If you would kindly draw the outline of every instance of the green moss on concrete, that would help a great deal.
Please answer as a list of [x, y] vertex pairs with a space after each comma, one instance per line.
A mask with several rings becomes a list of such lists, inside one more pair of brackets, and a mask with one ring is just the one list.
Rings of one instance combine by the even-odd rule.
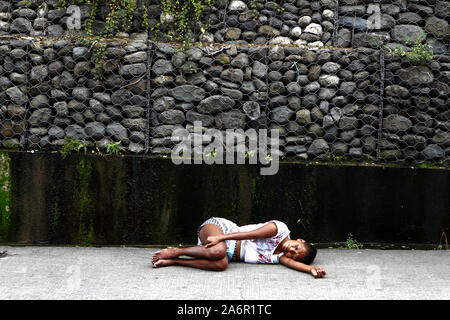
[[8, 239], [9, 230], [11, 225], [11, 188], [12, 184], [11, 181], [10, 162], [10, 158], [7, 152], [0, 152], [0, 242], [6, 242]]
[[59, 214], [58, 201], [56, 201], [54, 202], [53, 211], [53, 226], [54, 230], [56, 230], [58, 226], [59, 222]]
[[89, 190], [92, 172], [92, 165], [90, 159], [86, 157], [82, 157], [79, 162], [77, 167], [78, 175], [78, 188], [76, 192], [76, 206], [79, 217], [79, 221], [77, 238], [77, 242], [82, 245], [89, 245], [92, 243], [94, 232], [93, 227], [93, 223], [91, 213], [93, 209], [93, 201]]

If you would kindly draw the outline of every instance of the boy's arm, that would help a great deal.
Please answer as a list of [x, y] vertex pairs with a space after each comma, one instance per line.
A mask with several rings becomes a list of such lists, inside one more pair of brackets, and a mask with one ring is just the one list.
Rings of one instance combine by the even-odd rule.
[[255, 230], [247, 232], [238, 232], [226, 234], [218, 236], [212, 236], [208, 237], [206, 243], [205, 247], [210, 247], [222, 241], [229, 240], [247, 240], [252, 239], [269, 238], [274, 236], [278, 233], [276, 223], [271, 222]]
[[280, 263], [290, 268], [295, 270], [304, 272], [309, 273], [315, 277], [316, 278], [321, 278], [326, 275], [326, 274], [322, 267], [318, 266], [310, 266], [287, 257], [283, 255], [283, 256], [280, 257]]

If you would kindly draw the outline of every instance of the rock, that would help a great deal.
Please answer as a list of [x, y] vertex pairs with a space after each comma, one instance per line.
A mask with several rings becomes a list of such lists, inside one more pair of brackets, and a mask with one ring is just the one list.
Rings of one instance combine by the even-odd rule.
[[64, 29], [59, 25], [49, 25], [45, 30], [45, 35], [52, 37], [59, 37], [63, 35], [64, 33]]
[[139, 118], [145, 115], [145, 110], [143, 107], [132, 105], [125, 105], [121, 107], [123, 115], [127, 118]]
[[329, 147], [327, 142], [323, 139], [317, 139], [313, 141], [307, 151], [308, 155], [315, 156], [328, 152], [329, 152]]
[[353, 37], [353, 47], [365, 47], [378, 49], [380, 47], [391, 40], [389, 33], [385, 32], [358, 32], [360, 33], [355, 33]]
[[197, 107], [197, 111], [204, 114], [215, 114], [219, 112], [224, 111], [231, 109], [234, 105], [235, 101], [227, 96], [217, 95], [213, 95], [213, 96], [206, 98], [201, 101], [200, 102]]
[[72, 50], [72, 56], [75, 62], [86, 61], [90, 59], [92, 54], [91, 53], [87, 47], [74, 47]]
[[302, 90], [300, 85], [294, 82], [290, 82], [286, 87], [287, 94], [298, 95], [301, 93], [301, 89]]
[[337, 47], [341, 47], [346, 48], [350, 47], [351, 45], [352, 34], [350, 30], [343, 28], [338, 31], [335, 44]]
[[413, 125], [411, 120], [403, 116], [396, 114], [392, 114], [383, 119], [383, 128], [387, 130], [392, 133], [403, 132], [405, 132], [409, 130], [412, 126]]
[[293, 28], [292, 28], [289, 33], [290, 36], [294, 39], [299, 39], [301, 35], [302, 31], [301, 27], [297, 26]]
[[285, 106], [281, 106], [276, 108], [271, 111], [271, 119], [277, 123], [280, 124], [284, 124], [288, 122], [294, 117], [295, 113], [294, 111]]
[[21, 89], [18, 87], [10, 87], [5, 91], [7, 95], [11, 100], [13, 102], [18, 105], [22, 105], [26, 103], [28, 100], [28, 99], [27, 95], [23, 93]]
[[445, 151], [439, 145], [435, 144], [431, 144], [427, 146], [421, 153], [422, 158], [426, 159], [427, 160], [432, 160], [442, 158], [445, 156]]
[[433, 74], [429, 68], [425, 66], [414, 66], [404, 69], [400, 69], [395, 72], [395, 74], [398, 78], [401, 84], [409, 86], [413, 86], [430, 85], [434, 80]]
[[299, 26], [304, 28], [305, 27], [311, 23], [312, 19], [310, 16], [303, 16], [299, 18], [298, 23]]
[[241, 35], [241, 29], [232, 27], [233, 28], [227, 28], [224, 35], [225, 40], [232, 41], [234, 41], [240, 39]]
[[136, 64], [122, 65], [120, 69], [120, 75], [125, 76], [137, 76], [145, 74], [147, 69], [146, 66], [146, 64], [142, 63], [138, 63]]
[[314, 81], [318, 80], [321, 73], [321, 69], [320, 65], [316, 64], [315, 64], [311, 66], [310, 66], [308, 75], [308, 79], [312, 81]]
[[111, 102], [113, 105], [120, 106], [126, 103], [131, 99], [133, 95], [131, 91], [126, 89], [121, 89], [113, 92], [110, 97]]
[[98, 122], [91, 122], [87, 124], [86, 123], [85, 132], [87, 136], [96, 140], [99, 140], [103, 138], [106, 130], [104, 125], [102, 123]]
[[119, 123], [115, 122], [108, 125], [107, 125], [106, 129], [106, 133], [111, 137], [119, 141], [123, 141], [128, 139], [128, 132], [126, 128], [122, 125]]
[[357, 86], [355, 82], [347, 81], [349, 82], [342, 82], [340, 85], [340, 89], [339, 87], [340, 93], [341, 95], [348, 96], [352, 94], [357, 88]]
[[421, 24], [422, 20], [423, 21], [422, 17], [418, 14], [413, 12], [403, 12], [401, 13], [400, 13], [398, 18], [397, 23], [402, 24], [412, 25], [416, 25]]
[[267, 65], [262, 63], [258, 61], [254, 61], [252, 67], [252, 74], [257, 77], [260, 78], [265, 78], [266, 74], [267, 76], [268, 67]]
[[431, 141], [436, 144], [447, 147], [450, 146], [450, 132], [438, 132], [432, 137]]
[[47, 78], [48, 74], [48, 67], [45, 65], [38, 65], [40, 66], [36, 66], [31, 69], [30, 79], [30, 83], [31, 82], [35, 84], [43, 82]]
[[271, 61], [275, 61], [284, 59], [285, 57], [285, 52], [283, 47], [279, 45], [275, 45], [269, 49], [268, 56]]
[[63, 101], [59, 101], [61, 102], [56, 102], [53, 106], [53, 108], [56, 112], [56, 116], [61, 117], [67, 117], [69, 114], [69, 109], [67, 106], [67, 102]]
[[249, 101], [244, 103], [242, 108], [245, 114], [252, 120], [256, 120], [261, 116], [261, 112], [259, 103], [253, 101]]
[[339, 128], [343, 130], [353, 130], [358, 128], [359, 119], [355, 118], [357, 117], [352, 117], [344, 116], [340, 118], [339, 123]]
[[310, 83], [303, 88], [303, 91], [306, 93], [313, 93], [317, 92], [320, 88], [320, 84], [316, 81]]
[[160, 112], [166, 111], [171, 109], [174, 108], [175, 104], [175, 100], [173, 97], [164, 96], [157, 98], [153, 103], [153, 110]]
[[426, 24], [425, 26], [425, 30], [433, 35], [438, 39], [444, 40], [450, 38], [450, 29], [449, 25], [447, 21], [443, 19], [440, 19], [434, 16], [430, 16], [425, 20]]
[[182, 124], [185, 120], [185, 116], [183, 111], [179, 110], [175, 110], [171, 109], [173, 110], [168, 110], [161, 113], [158, 117], [161, 122], [165, 124]]
[[327, 62], [322, 66], [321, 70], [325, 73], [332, 74], [336, 74], [339, 70], [340, 72], [341, 67], [339, 64], [332, 62]]
[[241, 53], [236, 56], [236, 57], [232, 59], [231, 63], [231, 67], [232, 66], [236, 68], [242, 68], [247, 66], [251, 63], [250, 62], [248, 55], [244, 53]]
[[72, 91], [72, 96], [79, 101], [83, 102], [91, 98], [91, 92], [88, 88], [80, 87], [74, 87]]
[[404, 99], [408, 98], [409, 94], [409, 90], [404, 87], [397, 85], [389, 85], [391, 86], [387, 86], [385, 89], [386, 94], [390, 96], [394, 96], [399, 97]]
[[342, 156], [346, 154], [348, 150], [348, 146], [347, 144], [343, 142], [338, 141], [334, 143], [333, 143], [331, 147], [331, 152], [336, 156]]
[[65, 130], [65, 136], [69, 137], [68, 138], [80, 140], [84, 140], [86, 137], [84, 129], [80, 126], [76, 124], [72, 124], [74, 125], [69, 125]]
[[228, 10], [231, 11], [237, 11], [242, 12], [248, 10], [248, 8], [245, 2], [238, 0], [232, 0], [230, 4], [228, 6]]
[[269, 44], [273, 45], [278, 44], [284, 45], [288, 45], [292, 43], [292, 40], [288, 37], [282, 36], [279, 36], [275, 37], [269, 41]]
[[28, 34], [33, 30], [31, 22], [27, 19], [22, 17], [19, 17], [12, 22], [10, 26], [10, 33]]
[[237, 83], [242, 83], [244, 75], [242, 70], [238, 69], [229, 68], [221, 72], [220, 76], [222, 79]]
[[124, 56], [123, 59], [124, 63], [128, 64], [132, 64], [140, 62], [146, 62], [147, 60], [147, 53], [143, 51], [139, 51], [139, 52], [132, 53]]
[[323, 33], [323, 30], [321, 25], [316, 23], [312, 23], [305, 27], [305, 28], [303, 32], [305, 33], [309, 33], [315, 35], [319, 37], [321, 37]]
[[362, 31], [367, 31], [368, 29], [367, 20], [365, 19], [347, 16], [343, 16], [345, 17], [340, 18], [340, 23], [342, 27], [354, 28], [355, 30]]
[[49, 123], [52, 115], [51, 109], [49, 108], [42, 108], [32, 112], [30, 118], [29, 117], [28, 122], [31, 126], [35, 126], [35, 127], [47, 124]]
[[327, 87], [334, 87], [338, 85], [340, 80], [339, 77], [332, 75], [321, 75], [319, 78], [319, 82], [322, 86]]
[[278, 36], [280, 35], [280, 31], [268, 25], [264, 25], [260, 27], [259, 27], [257, 32], [259, 33], [257, 34], [262, 34], [268, 37], [273, 37]]
[[202, 114], [192, 110], [188, 110], [186, 114], [186, 120], [191, 123], [193, 124], [194, 122], [199, 121], [201, 122], [201, 126], [205, 127], [209, 127], [213, 125], [214, 121], [214, 116], [210, 115]]
[[192, 85], [183, 85], [179, 86], [176, 86], [176, 87], [169, 90], [169, 94], [177, 100], [187, 102], [196, 102], [200, 101], [204, 98], [206, 93], [205, 90], [199, 87]]
[[232, 110], [232, 111], [220, 113], [219, 114], [215, 116], [215, 123], [218, 128], [223, 129], [231, 129], [244, 128], [246, 124], [246, 118], [245, 114], [238, 110]]
[[403, 44], [407, 45], [411, 45], [415, 43], [416, 43], [417, 39], [421, 38], [423, 36], [423, 32], [424, 32], [422, 28], [416, 25], [397, 25], [392, 29], [391, 33], [392, 39]]
[[296, 112], [296, 122], [300, 124], [301, 125], [308, 125], [310, 122], [311, 124], [311, 115], [309, 110], [307, 109], [303, 109]]
[[173, 72], [173, 66], [171, 62], [167, 60], [163, 59], [160, 59], [153, 63], [152, 67], [152, 71], [157, 75], [165, 75], [172, 74]]

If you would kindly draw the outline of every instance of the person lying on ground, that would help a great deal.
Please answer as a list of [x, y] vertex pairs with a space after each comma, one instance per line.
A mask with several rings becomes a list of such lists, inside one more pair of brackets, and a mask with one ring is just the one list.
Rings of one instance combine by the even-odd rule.
[[[310, 266], [317, 253], [317, 249], [303, 239], [293, 240], [289, 238], [290, 231], [285, 223], [275, 220], [271, 220], [265, 223], [248, 225], [239, 227], [233, 222], [224, 218], [214, 217], [205, 221], [197, 230], [198, 240], [197, 246], [182, 248], [169, 248], [158, 251], [152, 256], [152, 267], [157, 268], [169, 266], [187, 266], [205, 270], [224, 271], [230, 262], [239, 261], [251, 263], [281, 264], [298, 271], [309, 273], [316, 278], [323, 278], [327, 274], [321, 266]], [[191, 258], [179, 258], [184, 255]]]

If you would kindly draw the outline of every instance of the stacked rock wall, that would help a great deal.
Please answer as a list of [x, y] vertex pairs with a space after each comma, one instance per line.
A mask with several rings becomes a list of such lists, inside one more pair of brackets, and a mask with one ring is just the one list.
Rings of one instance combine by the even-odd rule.
[[[384, 46], [406, 48], [410, 47], [421, 37], [432, 46], [435, 53], [448, 55], [450, 39], [450, 2], [443, 0], [380, 0], [376, 1], [360, 0], [278, 0], [274, 1], [256, 0], [216, 0], [212, 5], [204, 10], [200, 23], [202, 27], [193, 26], [192, 35], [194, 41], [223, 43], [276, 44], [292, 44], [297, 45], [349, 47], [368, 47], [379, 49]], [[77, 5], [78, 1], [74, 0], [72, 6], [62, 6], [60, 0], [20, 0], [9, 1], [1, 0], [0, 5], [0, 35], [50, 36], [54, 37], [78, 35], [86, 35], [85, 25], [92, 9], [92, 5], [84, 4]], [[115, 35], [135, 38], [139, 38], [149, 34], [153, 40], [170, 41], [167, 32], [174, 29], [173, 18], [161, 14], [160, 1], [136, 0], [136, 5], [128, 30], [124, 20], [117, 21], [120, 30]], [[107, 0], [99, 2], [91, 28], [92, 33], [99, 35], [105, 30], [105, 20], [109, 14]], [[79, 17], [79, 23], [73, 22]]]
[[[307, 160], [334, 160], [347, 157], [356, 160], [385, 161], [406, 160], [411, 162], [432, 161], [448, 166], [450, 153], [449, 66], [448, 1], [428, 1], [425, 7], [421, 1], [281, 1], [218, 1], [203, 14], [205, 30], [195, 36], [204, 43], [186, 48], [180, 45], [158, 42], [168, 27], [161, 23], [159, 5], [148, 4], [149, 26], [157, 26], [162, 32], [142, 29], [139, 11], [129, 34], [117, 34], [125, 37], [87, 43], [67, 29], [68, 13], [56, 13], [57, 0], [0, 2], [0, 106], [0, 138], [3, 147], [31, 150], [55, 150], [64, 145], [66, 137], [86, 142], [88, 146], [104, 151], [109, 144], [119, 142], [123, 152], [150, 154], [169, 154], [176, 142], [171, 137], [174, 129], [185, 128], [191, 131], [195, 121], [202, 121], [204, 142], [214, 140], [205, 129], [279, 129], [281, 154]], [[388, 47], [406, 50], [422, 35], [425, 31], [424, 42], [432, 45], [435, 54], [430, 60], [415, 64], [393, 52]], [[80, 6], [83, 20], [87, 12], [85, 6]], [[99, 19], [97, 32], [103, 25]], [[98, 18], [106, 13], [101, 9]]]

